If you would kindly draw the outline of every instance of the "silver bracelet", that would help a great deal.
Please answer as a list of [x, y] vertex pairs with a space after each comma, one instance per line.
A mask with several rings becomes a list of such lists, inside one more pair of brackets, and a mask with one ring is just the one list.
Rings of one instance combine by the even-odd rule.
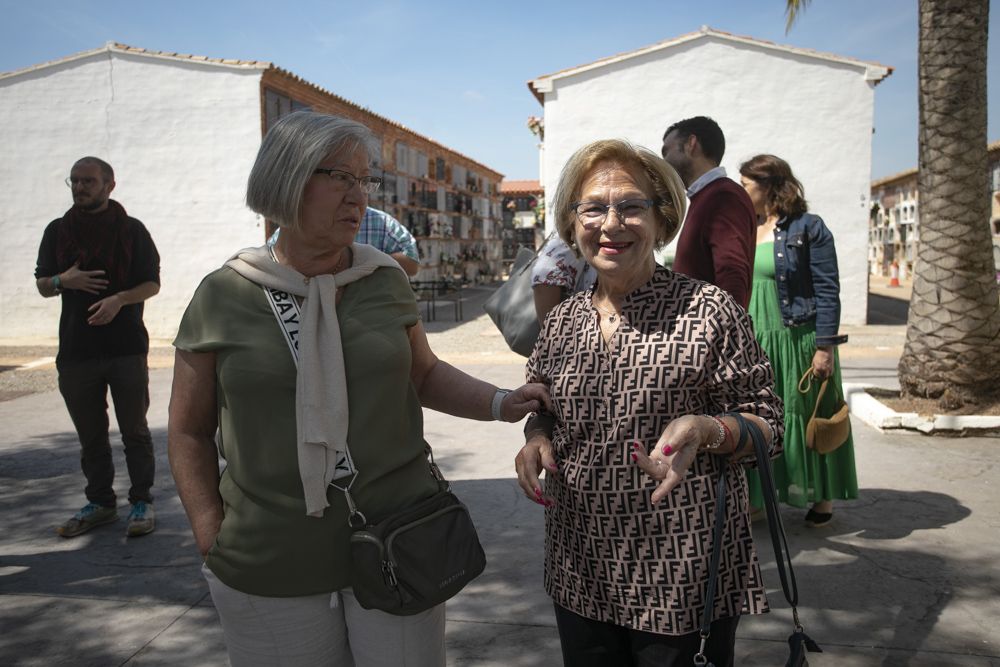
[[491, 414], [493, 419], [500, 422], [502, 419], [501, 409], [504, 398], [513, 390], [503, 389], [497, 389], [497, 390], [493, 397], [491, 405]]

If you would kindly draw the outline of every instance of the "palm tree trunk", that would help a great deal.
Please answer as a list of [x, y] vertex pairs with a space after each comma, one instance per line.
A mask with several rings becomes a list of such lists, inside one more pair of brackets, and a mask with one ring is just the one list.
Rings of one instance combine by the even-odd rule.
[[977, 403], [997, 392], [997, 374], [1000, 367], [1000, 310], [989, 223], [990, 211], [987, 153], [986, 72], [989, 0], [920, 0], [919, 71], [920, 131], [919, 140], [919, 243], [904, 351], [899, 363], [899, 378], [904, 394], [938, 399], [946, 411]]

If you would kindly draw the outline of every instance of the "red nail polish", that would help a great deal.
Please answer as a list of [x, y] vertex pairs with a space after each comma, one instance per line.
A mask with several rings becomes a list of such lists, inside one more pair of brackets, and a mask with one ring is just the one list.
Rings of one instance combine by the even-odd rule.
[[663, 454], [667, 455], [671, 453], [673, 448], [669, 445], [665, 445], [662, 450]]
[[633, 461], [637, 461], [638, 460], [638, 456], [636, 453], [632, 453], [631, 456]]
[[536, 497], [540, 497], [542, 496], [542, 492], [541, 490], [536, 488], [535, 491], [535, 495]]

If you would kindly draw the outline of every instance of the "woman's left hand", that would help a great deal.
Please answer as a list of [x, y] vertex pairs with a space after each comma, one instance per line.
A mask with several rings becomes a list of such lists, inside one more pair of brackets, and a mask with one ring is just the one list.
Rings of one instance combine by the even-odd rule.
[[552, 408], [551, 400], [547, 386], [541, 383], [528, 383], [510, 392], [503, 400], [500, 410], [503, 421], [512, 422], [518, 422], [530, 413], [545, 410], [551, 412]]
[[644, 446], [639, 442], [635, 442], [632, 456], [642, 470], [655, 480], [663, 480], [653, 492], [651, 500], [654, 505], [658, 504], [671, 490], [683, 481], [702, 444], [710, 441], [715, 437], [717, 432], [710, 418], [697, 415], [686, 415], [670, 422], [663, 432], [650, 455], [646, 454]]
[[812, 367], [813, 375], [821, 381], [831, 376], [833, 372], [833, 348], [829, 347], [821, 347], [816, 349], [812, 361]]

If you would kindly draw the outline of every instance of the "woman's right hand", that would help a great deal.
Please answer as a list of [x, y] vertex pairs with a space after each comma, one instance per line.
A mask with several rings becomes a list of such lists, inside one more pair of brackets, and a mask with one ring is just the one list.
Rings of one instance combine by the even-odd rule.
[[508, 393], [502, 401], [500, 410], [503, 420], [509, 422], [517, 422], [523, 419], [526, 415], [544, 410], [548, 412], [552, 412], [552, 404], [548, 388], [544, 383], [527, 383]]
[[218, 427], [215, 366], [216, 357], [214, 352], [199, 353], [178, 349], [175, 353], [173, 386], [169, 406], [167, 453], [177, 492], [186, 512], [199, 553], [204, 558], [212, 547], [220, 530], [224, 514], [223, 503], [220, 493], [219, 455], [215, 437]]
[[684, 480], [701, 447], [712, 441], [716, 433], [713, 421], [704, 415], [686, 415], [669, 422], [653, 449], [651, 455], [647, 455], [641, 442], [635, 441], [632, 458], [646, 474], [659, 483], [651, 495], [651, 504], [656, 505]]
[[535, 503], [548, 507], [553, 504], [552, 500], [545, 496], [538, 478], [543, 468], [550, 474], [554, 474], [558, 471], [551, 439], [544, 435], [537, 434], [530, 437], [515, 459], [515, 465], [519, 485], [526, 496]]

